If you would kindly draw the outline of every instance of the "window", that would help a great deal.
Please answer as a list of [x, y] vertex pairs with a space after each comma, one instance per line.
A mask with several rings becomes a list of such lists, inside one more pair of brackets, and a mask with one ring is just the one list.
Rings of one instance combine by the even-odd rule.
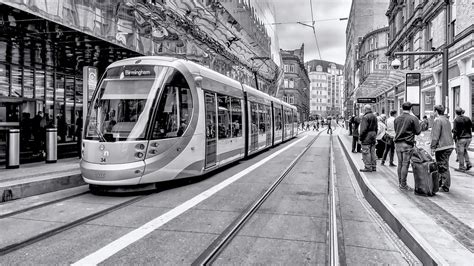
[[266, 130], [266, 110], [265, 105], [261, 104], [258, 104], [259, 128], [259, 134], [265, 134]]
[[232, 137], [241, 137], [242, 135], [242, 112], [241, 101], [240, 99], [231, 97], [231, 107], [232, 127]]
[[289, 88], [294, 88], [294, 81], [295, 80], [291, 79], [289, 81]]
[[295, 67], [292, 63], [289, 67], [289, 72], [294, 73], [295, 73]]
[[[8, 96], [9, 94], [9, 78], [10, 74], [9, 69], [9, 65], [0, 64], [0, 96]], [[4, 49], [1, 47], [0, 45], [0, 49]]]
[[289, 66], [288, 65], [284, 65], [284, 72], [289, 72]]
[[288, 79], [284, 79], [284, 88], [288, 88], [289, 84], [288, 83]]
[[250, 134], [258, 134], [258, 104], [256, 103], [250, 102], [251, 116]]
[[454, 37], [456, 36], [456, 29], [455, 25], [456, 19], [456, 11], [457, 7], [456, 0], [452, 0], [451, 11], [450, 16], [451, 20], [449, 26], [449, 39], [450, 43], [454, 41]]
[[289, 98], [289, 102], [290, 104], [294, 104], [294, 97], [292, 94]]
[[218, 104], [218, 139], [223, 139], [230, 138], [231, 136], [231, 97], [227, 96], [219, 95], [217, 96]]
[[22, 95], [22, 86], [23, 82], [22, 75], [22, 69], [17, 66], [13, 65], [11, 65], [11, 92], [10, 96], [13, 97], [21, 97]]
[[429, 22], [426, 27], [425, 30], [425, 48], [427, 51], [431, 51], [433, 45], [432, 30], [432, 24], [433, 23]]

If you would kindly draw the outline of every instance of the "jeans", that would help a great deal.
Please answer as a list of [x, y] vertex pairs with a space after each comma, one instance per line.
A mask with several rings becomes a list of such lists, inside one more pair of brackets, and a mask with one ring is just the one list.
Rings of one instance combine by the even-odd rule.
[[399, 186], [402, 187], [406, 187], [407, 185], [407, 178], [408, 170], [413, 149], [413, 145], [411, 145], [405, 142], [399, 142], [395, 143], [395, 145], [396, 150], [397, 154], [398, 162], [397, 172], [399, 180]]
[[376, 149], [376, 155], [378, 159], [382, 159], [385, 148], [385, 142], [381, 140], [377, 140]]
[[352, 152], [359, 152], [359, 150], [357, 146], [358, 146], [357, 143], [359, 139], [359, 137], [357, 136], [353, 136], [352, 141]]
[[[332, 126], [328, 124], [327, 134], [332, 134], [333, 132], [331, 127]], [[331, 131], [331, 133], [328, 132]]]
[[459, 161], [459, 169], [466, 169], [466, 167], [470, 168], [472, 165], [470, 161], [469, 155], [467, 150], [471, 142], [472, 138], [465, 138], [461, 139], [458, 139], [456, 143], [456, 147], [457, 157]]
[[393, 138], [391, 137], [387, 137], [384, 153], [383, 152], [382, 162], [385, 162], [390, 151], [390, 153], [389, 161], [392, 165], [393, 161], [395, 148]]
[[450, 185], [450, 179], [449, 162], [449, 158], [453, 150], [452, 148], [449, 149], [437, 151], [435, 153], [436, 163], [438, 168], [438, 172], [440, 179], [442, 188], [443, 187], [445, 187], [449, 189]]
[[372, 170], [376, 169], [376, 159], [375, 144], [370, 145], [366, 145], [362, 144], [362, 149], [361, 147], [362, 155], [362, 159], [364, 163], [366, 169], [370, 169]]

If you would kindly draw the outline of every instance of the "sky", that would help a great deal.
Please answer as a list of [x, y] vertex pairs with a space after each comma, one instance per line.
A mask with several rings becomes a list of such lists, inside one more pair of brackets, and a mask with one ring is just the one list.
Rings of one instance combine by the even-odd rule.
[[[345, 33], [347, 20], [339, 21], [339, 18], [347, 18], [350, 12], [351, 0], [312, 0], [313, 11], [315, 22], [316, 34], [322, 59], [344, 65], [345, 57]], [[295, 23], [277, 25], [277, 31], [281, 50], [291, 50], [300, 48], [303, 42], [305, 45], [305, 62], [315, 59], [319, 59], [318, 51], [316, 46], [316, 42], [311, 28]], [[310, 0], [273, 0], [276, 10], [276, 22], [287, 22], [306, 21], [306, 24], [311, 24], [311, 17]], [[317, 20], [336, 19], [328, 21], [319, 21]]]

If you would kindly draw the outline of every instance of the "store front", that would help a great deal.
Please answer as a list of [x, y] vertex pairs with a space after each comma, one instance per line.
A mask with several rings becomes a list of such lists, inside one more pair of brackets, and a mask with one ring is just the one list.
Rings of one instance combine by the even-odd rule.
[[[112, 61], [136, 55], [135, 53], [92, 37], [82, 33], [16, 9], [0, 4], [1, 14], [5, 22], [0, 33], [0, 165], [5, 159], [7, 131], [13, 128], [20, 129], [20, 157], [23, 162], [41, 160], [43, 155], [41, 152], [45, 129], [47, 127], [56, 127], [58, 131], [58, 157], [77, 155], [77, 145], [76, 122], [82, 112], [83, 101], [82, 67], [88, 65], [99, 67], [99, 74]], [[111, 58], [107, 52], [111, 48], [117, 50]]]

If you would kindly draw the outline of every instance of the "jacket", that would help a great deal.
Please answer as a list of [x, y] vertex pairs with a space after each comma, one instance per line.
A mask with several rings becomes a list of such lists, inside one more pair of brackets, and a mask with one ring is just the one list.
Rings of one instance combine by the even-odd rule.
[[395, 131], [394, 124], [395, 118], [393, 117], [389, 117], [386, 122], [387, 127], [386, 128], [386, 132], [390, 137], [394, 138], [395, 136]]
[[419, 135], [421, 132], [421, 127], [418, 118], [408, 113], [403, 113], [395, 119], [394, 124], [395, 132], [394, 143], [400, 142], [404, 142], [413, 146], [415, 142], [415, 135]]
[[359, 117], [355, 117], [353, 118], [352, 131], [352, 136], [358, 137], [359, 135], [359, 131], [360, 119]]
[[431, 149], [437, 151], [449, 149], [454, 147], [454, 143], [453, 138], [451, 134], [452, 130], [451, 129], [451, 124], [447, 117], [443, 115], [436, 118], [433, 125], [431, 133]]
[[377, 117], [371, 112], [373, 111], [369, 111], [362, 117], [360, 125], [359, 138], [361, 142], [362, 145], [372, 145], [376, 144], [376, 137], [378, 129], [377, 122], [378, 124]]
[[463, 115], [459, 115], [461, 116], [457, 116], [455, 120], [454, 119], [453, 138], [456, 140], [466, 138], [472, 138], [472, 126], [473, 126], [472, 122], [470, 118]]
[[379, 121], [378, 124], [378, 129], [377, 133], [376, 140], [382, 140], [386, 132], [386, 126], [383, 122]]

